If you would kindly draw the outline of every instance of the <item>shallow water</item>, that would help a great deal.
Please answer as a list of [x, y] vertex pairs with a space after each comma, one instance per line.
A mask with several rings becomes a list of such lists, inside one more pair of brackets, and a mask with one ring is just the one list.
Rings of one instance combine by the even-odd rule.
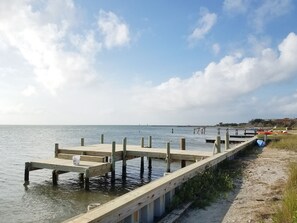
[[[67, 147], [80, 145], [80, 137], [85, 138], [85, 145], [99, 143], [101, 133], [105, 135], [105, 143], [110, 143], [114, 141], [121, 143], [123, 138], [127, 136], [128, 144], [140, 144], [141, 137], [145, 137], [145, 143], [146, 145], [148, 136], [152, 136], [153, 140], [153, 147], [160, 147], [165, 149], [166, 142], [171, 142], [171, 148], [179, 148], [179, 142], [181, 137], [185, 137], [186, 141], [187, 149], [203, 151], [212, 151], [213, 145], [205, 143], [205, 137], [214, 136], [218, 131], [214, 128], [206, 128], [206, 135], [193, 134], [193, 127], [178, 127], [130, 126], [0, 126], [0, 147], [1, 155], [0, 160], [1, 164], [0, 173], [0, 222], [59, 222], [86, 211], [87, 207], [90, 203], [105, 203], [110, 200], [162, 176], [166, 167], [164, 160], [153, 160], [153, 168], [151, 174], [146, 167], [143, 176], [140, 176], [139, 169], [140, 159], [129, 160], [127, 164], [127, 179], [124, 185], [121, 178], [121, 162], [116, 162], [116, 184], [111, 188], [110, 178], [96, 177], [90, 179], [90, 191], [85, 191], [78, 178], [78, 174], [72, 173], [63, 174], [59, 176], [58, 186], [52, 187], [51, 170], [39, 170], [30, 172], [30, 183], [26, 188], [23, 184], [24, 172], [24, 164], [29, 161], [54, 157], [54, 144], [59, 143], [60, 147]], [[173, 171], [179, 168], [180, 163], [175, 163], [171, 166]]]

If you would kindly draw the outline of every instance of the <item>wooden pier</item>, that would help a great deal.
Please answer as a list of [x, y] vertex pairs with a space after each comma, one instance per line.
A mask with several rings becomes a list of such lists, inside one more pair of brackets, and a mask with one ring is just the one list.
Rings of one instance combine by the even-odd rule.
[[232, 148], [221, 152], [218, 148], [218, 153], [214, 155], [180, 169], [161, 178], [143, 186], [125, 194], [115, 199], [89, 211], [86, 213], [81, 214], [66, 221], [66, 223], [81, 223], [100, 222], [104, 223], [121, 222], [127, 222], [131, 223], [142, 222], [146, 222], [150, 223], [154, 222], [165, 214], [167, 208], [172, 201], [175, 193], [175, 189], [177, 188], [188, 180], [207, 169], [212, 167], [225, 160], [234, 157], [239, 152], [254, 144], [258, 138], [254, 137], [240, 144], [239, 144]]
[[[85, 189], [89, 190], [89, 181], [91, 177], [98, 176], [104, 176], [111, 171], [111, 182], [115, 182], [115, 166], [117, 161], [122, 161], [122, 176], [126, 176], [126, 160], [141, 157], [140, 162], [140, 172], [143, 172], [144, 166], [143, 157], [148, 157], [148, 168], [152, 168], [151, 158], [156, 158], [165, 159], [167, 164], [164, 176], [157, 180], [151, 182], [87, 212], [72, 218], [65, 222], [70, 223], [109, 222], [127, 222], [131, 223], [142, 222], [152, 223], [164, 215], [167, 207], [171, 204], [175, 193], [175, 189], [193, 177], [209, 168], [213, 167], [225, 160], [232, 158], [239, 152], [250, 146], [255, 144], [257, 138], [255, 137], [248, 139], [244, 142], [237, 145], [230, 149], [229, 144], [229, 133], [226, 131], [226, 140], [225, 149], [221, 148], [221, 141], [220, 136], [217, 136], [214, 145], [215, 152], [206, 152], [187, 150], [184, 137], [180, 141], [180, 149], [170, 149], [170, 143], [166, 143], [166, 148], [152, 148], [151, 138], [150, 136], [148, 146], [144, 147], [144, 140], [142, 137], [140, 145], [127, 145], [127, 141], [125, 137], [122, 144], [117, 144], [113, 142], [110, 144], [103, 144], [103, 136], [101, 136], [101, 144], [91, 145], [85, 146], [84, 139], [81, 139], [81, 146], [68, 148], [60, 148], [58, 144], [55, 144], [54, 158], [45, 160], [34, 161], [25, 163], [25, 169], [24, 180], [27, 185], [29, 182], [29, 175], [30, 171], [41, 169], [49, 169], [53, 170], [52, 175], [53, 185], [57, 184], [59, 174], [70, 172], [76, 172], [80, 174], [80, 177], [84, 182]], [[170, 163], [174, 160], [180, 160], [182, 168], [174, 172], [170, 173]], [[74, 165], [72, 158], [79, 155], [80, 159], [79, 165]], [[186, 166], [185, 161], [191, 161], [192, 164]]]
[[[237, 144], [247, 141], [244, 139], [229, 139], [229, 143], [232, 144]], [[216, 139], [205, 139], [206, 143], [215, 143]], [[220, 139], [221, 143], [225, 144], [225, 139], [221, 139], [221, 141]]]
[[[196, 162], [213, 155], [212, 152], [205, 152], [189, 150], [185, 150], [185, 139], [181, 139], [181, 149], [170, 149], [170, 144], [165, 148], [150, 148], [151, 144], [151, 137], [149, 140], [149, 145], [144, 148], [143, 138], [141, 141], [141, 145], [127, 145], [125, 137], [122, 144], [117, 144], [113, 141], [112, 144], [98, 144], [85, 146], [84, 139], [81, 139], [81, 146], [68, 148], [59, 148], [59, 144], [55, 144], [55, 157], [51, 159], [26, 162], [25, 165], [25, 169], [24, 180], [27, 185], [29, 182], [29, 175], [30, 171], [41, 169], [49, 169], [53, 170], [52, 175], [53, 185], [57, 185], [58, 175], [69, 172], [75, 172], [80, 173], [80, 177], [84, 182], [84, 186], [87, 191], [89, 188], [89, 178], [96, 176], [103, 176], [111, 171], [111, 181], [114, 182], [115, 178], [115, 166], [117, 161], [122, 161], [122, 175], [126, 175], [126, 161], [130, 159], [141, 157], [140, 170], [143, 174], [144, 168], [144, 162], [143, 157], [147, 157], [149, 161], [148, 164], [148, 168], [152, 169], [151, 158], [166, 159], [167, 164], [167, 168], [166, 172], [170, 172], [170, 164], [173, 160], [177, 161], [180, 160], [182, 164], [180, 165], [184, 166], [184, 162], [189, 161]], [[74, 155], [79, 155], [80, 161], [79, 165], [74, 165], [72, 159]]]

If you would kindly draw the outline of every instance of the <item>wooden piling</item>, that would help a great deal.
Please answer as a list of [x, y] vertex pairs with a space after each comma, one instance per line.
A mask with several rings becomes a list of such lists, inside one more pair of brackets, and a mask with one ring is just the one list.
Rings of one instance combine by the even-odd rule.
[[226, 152], [229, 148], [229, 133], [230, 132], [226, 131], [225, 142], [225, 150]]
[[81, 146], [84, 146], [84, 138], [81, 138]]
[[216, 129], [218, 130], [218, 135], [220, 135], [220, 128]]
[[[150, 172], [152, 169], [152, 158], [148, 157], [148, 168]], [[152, 136], [149, 136], [148, 139], [148, 148], [152, 148]]]
[[216, 139], [215, 144], [217, 151], [217, 153], [221, 153], [221, 140], [220, 136], [217, 136]]
[[89, 174], [89, 170], [86, 170], [86, 172], [84, 176], [84, 184], [85, 190], [89, 190], [89, 176], [90, 178]]
[[170, 143], [169, 141], [166, 145], [167, 150], [166, 161], [167, 165], [166, 172], [169, 173], [170, 171], [170, 165], [171, 161], [170, 152]]
[[[140, 161], [140, 174], [143, 175], [144, 171], [144, 157], [143, 156], [139, 157], [141, 158]], [[142, 137], [141, 140], [141, 148], [144, 148], [144, 137]]]
[[127, 144], [127, 140], [126, 136], [123, 140], [123, 149], [122, 164], [122, 178], [124, 179], [126, 176], [126, 148]]
[[[182, 150], [186, 150], [186, 143], [185, 138], [181, 138], [180, 141], [180, 149]], [[185, 167], [186, 165], [186, 161], [185, 160], [181, 160], [181, 168]]]
[[141, 148], [144, 148], [144, 137], [141, 137], [141, 143], [140, 141]]
[[57, 170], [53, 170], [52, 173], [52, 182], [55, 187], [57, 184], [58, 179], [58, 175]]
[[103, 144], [104, 144], [104, 134], [101, 134], [101, 136], [100, 143]]
[[116, 142], [114, 141], [112, 142], [112, 146], [111, 161], [111, 182], [113, 182], [114, 184], [115, 180], [115, 156], [116, 146]]
[[59, 144], [57, 142], [55, 145], [55, 158], [59, 157], [58, 156], [58, 154], [59, 152], [58, 153], [59, 148]]
[[25, 166], [24, 180], [27, 184], [29, 182], [29, 178], [30, 166], [31, 166], [29, 162], [27, 162], [26, 161]]

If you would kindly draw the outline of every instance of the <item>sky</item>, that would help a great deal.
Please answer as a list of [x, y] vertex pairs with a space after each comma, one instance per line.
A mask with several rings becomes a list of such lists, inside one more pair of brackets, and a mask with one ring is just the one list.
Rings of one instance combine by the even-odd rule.
[[123, 1], [109, 0], [9, 0], [0, 0], [0, 124], [65, 125], [79, 124], [92, 125], [121, 124], [142, 125], [170, 124], [185, 125], [200, 125], [233, 122], [245, 122], [257, 118], [269, 119], [274, 118], [297, 118], [297, 2], [293, 0], [186, 0], [155, 0], [145, 1], [127, 0]]

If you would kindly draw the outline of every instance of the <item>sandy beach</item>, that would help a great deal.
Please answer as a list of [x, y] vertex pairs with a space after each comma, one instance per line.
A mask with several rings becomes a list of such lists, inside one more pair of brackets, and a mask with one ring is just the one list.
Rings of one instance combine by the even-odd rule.
[[226, 223], [235, 223], [239, 222], [243, 223], [264, 222], [272, 222], [272, 214], [274, 213], [274, 209], [281, 199], [288, 172], [288, 165], [289, 161], [297, 161], [297, 154], [293, 152], [268, 148], [264, 148], [263, 150], [258, 150], [239, 158], [243, 164], [243, 174], [236, 179], [235, 180], [235, 187], [233, 191], [228, 193], [225, 197], [220, 199], [205, 209], [190, 209], [185, 212], [177, 222], [192, 222], [215, 223], [221, 222]]

